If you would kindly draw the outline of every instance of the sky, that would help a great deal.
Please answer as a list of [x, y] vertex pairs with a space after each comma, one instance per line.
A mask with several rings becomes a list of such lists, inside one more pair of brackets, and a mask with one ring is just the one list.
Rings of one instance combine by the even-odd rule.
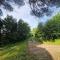
[[56, 8], [55, 6], [50, 9], [53, 11], [54, 11], [51, 16], [48, 16], [44, 15], [44, 16], [39, 18], [35, 16], [33, 16], [30, 14], [31, 10], [29, 5], [27, 1], [26, 1], [25, 5], [21, 7], [19, 7], [13, 3], [12, 4], [13, 8], [14, 6], [14, 11], [12, 12], [8, 12], [10, 11], [5, 10], [2, 8], [1, 8], [3, 12], [3, 14], [2, 18], [4, 18], [8, 15], [12, 15], [13, 17], [17, 19], [17, 22], [20, 18], [21, 19], [28, 23], [31, 28], [33, 28], [37, 27], [38, 23], [41, 22], [45, 22], [49, 19], [51, 18], [59, 12], [60, 12], [60, 8]]

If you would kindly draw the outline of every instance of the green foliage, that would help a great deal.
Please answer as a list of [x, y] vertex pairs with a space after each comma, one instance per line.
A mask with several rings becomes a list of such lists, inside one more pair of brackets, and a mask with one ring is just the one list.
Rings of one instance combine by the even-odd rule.
[[35, 33], [35, 37], [38, 38], [42, 39], [43, 33], [43, 24], [41, 23], [39, 23]]
[[41, 23], [40, 22], [37, 28], [36, 35], [36, 37], [42, 38], [41, 37], [46, 40], [46, 39], [49, 40], [51, 39], [54, 40], [58, 38], [60, 38], [60, 14], [57, 14], [57, 15], [52, 18], [53, 19], [48, 20], [45, 24]]
[[2, 28], [3, 22], [2, 24], [2, 19], [0, 19], [0, 29]]
[[[30, 28], [27, 23], [22, 20], [20, 20], [17, 22], [18, 21], [11, 16], [7, 16], [2, 22], [0, 22], [1, 23], [0, 26], [1, 28], [2, 26], [2, 30], [0, 27], [0, 36], [1, 36], [0, 45], [6, 45], [4, 44], [14, 43], [20, 41], [22, 41], [28, 38], [29, 38], [30, 32]], [[2, 23], [3, 21], [3, 25]], [[2, 32], [1, 33], [1, 31], [2, 31]], [[18, 39], [18, 40], [17, 41], [17, 39]]]
[[11, 16], [7, 16], [4, 20], [4, 25], [8, 33], [9, 32], [15, 32], [17, 29], [17, 24], [16, 19], [15, 19]]
[[24, 42], [20, 42], [15, 44], [11, 44], [7, 46], [1, 48], [0, 51], [0, 59], [3, 60], [25, 60], [26, 59], [27, 51], [27, 42], [25, 40]]
[[49, 39], [53, 39], [53, 40], [59, 37], [60, 37], [60, 14], [57, 14], [57, 15], [53, 17], [53, 18], [46, 22], [45, 26], [44, 27], [44, 33], [45, 33], [47, 38]]
[[30, 28], [29, 28], [28, 24], [21, 20], [18, 21], [17, 29], [18, 35], [18, 39], [23, 39], [23, 40], [29, 37], [30, 32]]
[[2, 19], [0, 19], [0, 41], [1, 39], [1, 35], [2, 37], [1, 31], [3, 24]]

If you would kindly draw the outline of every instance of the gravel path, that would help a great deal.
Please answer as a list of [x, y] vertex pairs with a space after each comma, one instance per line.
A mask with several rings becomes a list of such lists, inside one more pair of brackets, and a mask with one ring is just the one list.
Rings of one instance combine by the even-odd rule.
[[32, 55], [36, 55], [35, 56], [36, 59], [32, 59], [35, 60], [60, 60], [60, 46], [56, 45], [50, 45], [40, 44], [34, 41], [33, 43], [33, 41], [29, 41], [28, 44], [29, 53]]

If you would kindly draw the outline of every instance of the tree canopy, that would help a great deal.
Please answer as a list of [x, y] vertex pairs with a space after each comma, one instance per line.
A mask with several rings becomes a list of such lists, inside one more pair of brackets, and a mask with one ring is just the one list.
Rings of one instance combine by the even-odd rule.
[[30, 28], [28, 24], [21, 19], [17, 22], [17, 20], [11, 16], [8, 16], [2, 20], [0, 18], [0, 45], [4, 44], [3, 45], [10, 43], [14, 43], [20, 41], [20, 42], [29, 38], [30, 32]]
[[36, 36], [40, 38], [41, 37], [42, 37], [49, 40], [52, 39], [53, 40], [59, 38], [60, 38], [60, 14], [58, 14], [52, 18], [45, 23], [46, 24], [39, 23], [38, 27], [37, 28]]

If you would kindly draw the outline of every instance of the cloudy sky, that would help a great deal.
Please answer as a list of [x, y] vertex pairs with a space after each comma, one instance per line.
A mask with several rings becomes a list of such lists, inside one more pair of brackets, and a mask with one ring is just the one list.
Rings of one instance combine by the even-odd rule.
[[39, 18], [35, 16], [33, 16], [30, 14], [31, 10], [29, 5], [27, 1], [26, 1], [25, 5], [21, 7], [19, 7], [13, 3], [12, 4], [13, 8], [14, 6], [14, 11], [12, 12], [8, 12], [10, 11], [5, 10], [2, 8], [1, 8], [3, 12], [3, 14], [2, 18], [6, 17], [8, 15], [12, 15], [15, 19], [16, 17], [17, 21], [20, 19], [22, 19], [29, 24], [29, 27], [30, 25], [32, 29], [33, 28], [37, 26], [39, 22], [45, 22], [53, 16], [57, 14], [60, 10], [60, 8], [52, 7], [51, 10], [54, 11], [51, 16], [48, 16], [44, 15], [44, 16]]

